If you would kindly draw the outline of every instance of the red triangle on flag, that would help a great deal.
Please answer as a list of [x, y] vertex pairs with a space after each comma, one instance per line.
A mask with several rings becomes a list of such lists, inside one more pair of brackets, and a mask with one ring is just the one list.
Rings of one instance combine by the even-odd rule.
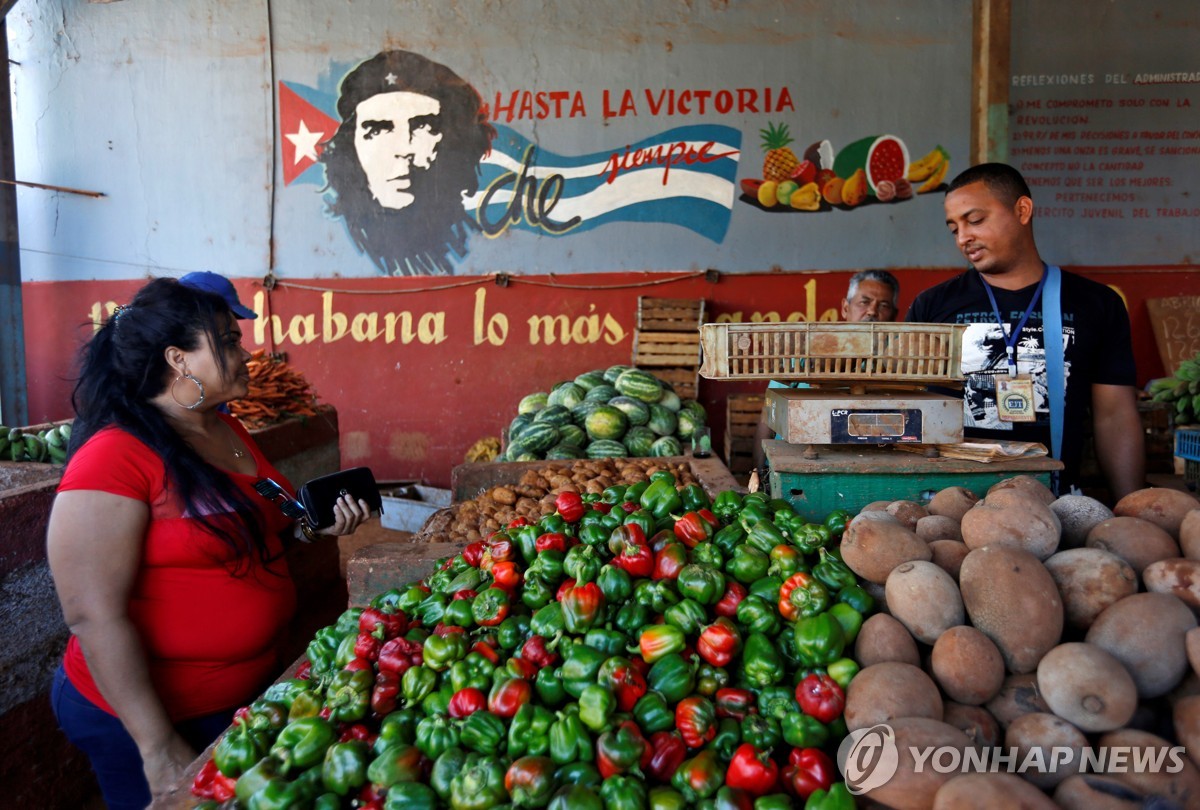
[[290, 184], [301, 174], [315, 163], [322, 150], [321, 144], [333, 136], [339, 123], [303, 98], [281, 81], [279, 85], [279, 102], [280, 152], [285, 186]]

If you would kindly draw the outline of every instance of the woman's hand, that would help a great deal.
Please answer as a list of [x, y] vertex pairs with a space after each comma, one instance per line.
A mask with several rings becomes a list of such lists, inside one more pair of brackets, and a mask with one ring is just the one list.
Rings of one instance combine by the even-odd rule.
[[197, 753], [176, 733], [166, 744], [149, 751], [142, 752], [144, 772], [148, 782], [153, 800], [157, 801], [187, 787], [183, 782], [185, 772], [192, 761], [196, 759]]
[[333, 536], [343, 536], [352, 534], [361, 524], [370, 517], [370, 507], [364, 500], [356, 500], [348, 493], [338, 498], [333, 507], [335, 522], [330, 526], [322, 529], [317, 533]]

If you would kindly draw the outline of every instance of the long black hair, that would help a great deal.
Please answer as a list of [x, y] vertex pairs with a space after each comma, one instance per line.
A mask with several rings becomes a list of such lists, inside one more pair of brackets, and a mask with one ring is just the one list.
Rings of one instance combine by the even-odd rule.
[[[449, 68], [413, 52], [397, 50], [382, 52], [360, 64], [341, 81], [337, 106], [342, 122], [333, 136], [323, 144], [321, 160], [326, 169], [329, 214], [346, 222], [352, 240], [383, 272], [393, 275], [449, 275], [453, 269], [449, 255], [465, 256], [468, 235], [479, 229], [463, 208], [463, 195], [477, 192], [479, 184], [479, 163], [489, 152], [497, 130], [488, 122], [487, 109], [476, 90]], [[403, 91], [418, 93], [440, 101], [439, 128], [443, 138], [430, 169], [413, 175], [415, 204], [401, 210], [386, 209], [373, 200], [355, 150], [356, 109], [361, 102], [377, 94]]]
[[227, 375], [222, 333], [226, 332], [232, 314], [224, 297], [178, 283], [174, 278], [154, 279], [138, 291], [131, 302], [108, 320], [82, 349], [79, 376], [72, 395], [72, 404], [77, 415], [71, 434], [69, 457], [91, 437], [107, 426], [117, 426], [141, 441], [162, 458], [168, 481], [187, 513], [234, 550], [237, 560], [244, 560], [254, 553], [264, 562], [271, 560], [258, 510], [248, 496], [223, 472], [202, 459], [168, 422], [163, 412], [151, 401], [175, 381], [174, 373], [166, 360], [165, 350], [172, 345], [186, 351], [196, 350], [207, 342], [212, 348], [222, 376]]

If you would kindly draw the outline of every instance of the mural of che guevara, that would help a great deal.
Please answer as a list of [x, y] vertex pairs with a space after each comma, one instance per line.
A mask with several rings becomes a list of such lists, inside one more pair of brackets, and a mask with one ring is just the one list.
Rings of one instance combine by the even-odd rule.
[[328, 214], [343, 219], [354, 242], [384, 273], [391, 275], [435, 275], [452, 273], [451, 256], [463, 257], [471, 231], [479, 229], [464, 208], [464, 198], [478, 191], [480, 161], [488, 154], [496, 132], [487, 119], [487, 112], [477, 91], [449, 68], [418, 54], [396, 50], [381, 52], [353, 69], [341, 80], [337, 109], [341, 122], [335, 134], [324, 144], [320, 159], [326, 169]]

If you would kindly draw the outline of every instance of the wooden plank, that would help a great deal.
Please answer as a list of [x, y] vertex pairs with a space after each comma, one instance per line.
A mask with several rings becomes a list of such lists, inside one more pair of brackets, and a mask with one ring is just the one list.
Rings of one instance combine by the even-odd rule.
[[683, 332], [695, 331], [704, 320], [705, 304], [704, 299], [670, 299], [641, 296], [638, 300], [638, 329]]

